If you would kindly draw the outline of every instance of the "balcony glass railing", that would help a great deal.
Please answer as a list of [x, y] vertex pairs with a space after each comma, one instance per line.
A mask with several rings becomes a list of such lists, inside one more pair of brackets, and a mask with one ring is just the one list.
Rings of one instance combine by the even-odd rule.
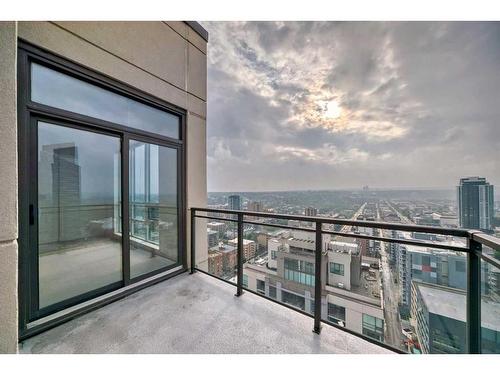
[[[200, 271], [235, 285], [238, 297], [245, 290], [314, 318], [313, 332], [320, 333], [321, 324], [331, 325], [399, 353], [500, 353], [500, 263], [496, 257], [500, 254], [500, 239], [475, 231], [369, 221], [344, 220], [329, 218], [203, 208], [191, 208], [191, 272]], [[207, 245], [206, 255], [202, 243], [200, 230], [206, 231]]]

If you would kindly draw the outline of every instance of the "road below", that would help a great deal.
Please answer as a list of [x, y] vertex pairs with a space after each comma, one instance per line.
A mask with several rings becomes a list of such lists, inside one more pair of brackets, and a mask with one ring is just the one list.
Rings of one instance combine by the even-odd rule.
[[386, 343], [405, 351], [405, 347], [403, 344], [403, 339], [401, 323], [398, 310], [399, 292], [398, 285], [394, 283], [395, 275], [396, 270], [391, 269], [387, 252], [385, 249], [381, 251], [381, 266], [382, 284], [384, 300], [384, 315], [386, 327], [385, 334]]
[[[385, 336], [386, 343], [402, 350], [406, 349], [403, 342], [402, 328], [398, 309], [399, 293], [399, 286], [394, 282], [397, 270], [392, 268], [389, 262], [387, 247], [390, 245], [386, 242], [381, 247], [381, 265], [382, 285], [384, 301]], [[377, 205], [377, 221], [381, 221], [380, 208], [378, 202]], [[386, 202], [399, 217], [404, 216], [401, 214], [387, 202]], [[386, 230], [380, 230], [381, 237], [386, 237], [388, 233]]]

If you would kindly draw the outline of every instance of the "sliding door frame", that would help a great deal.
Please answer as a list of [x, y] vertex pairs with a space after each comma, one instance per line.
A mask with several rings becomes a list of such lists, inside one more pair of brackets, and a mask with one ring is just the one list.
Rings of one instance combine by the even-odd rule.
[[[182, 147], [177, 143], [161, 140], [160, 140], [143, 135], [126, 135], [123, 142], [127, 144], [127, 152], [129, 157], [130, 155], [129, 149], [130, 141], [138, 141], [143, 143], [171, 149], [176, 151], [176, 156], [177, 160], [176, 167], [178, 171], [183, 167], [182, 160]], [[177, 200], [176, 198], [178, 219], [180, 221], [183, 213], [183, 198], [181, 193], [183, 186], [179, 173], [177, 173], [177, 190]], [[178, 235], [177, 264], [167, 267], [167, 269], [177, 266], [179, 262], [186, 268], [185, 261], [182, 253], [186, 253], [181, 245], [181, 237], [180, 222], [178, 224]], [[129, 283], [134, 283], [165, 271], [165, 268], [161, 268], [132, 278], [130, 274], [128, 276]], [[132, 181], [128, 172], [127, 177], [129, 190], [130, 188], [130, 181]], [[127, 207], [128, 211], [128, 222], [130, 226], [130, 207]], [[128, 259], [129, 270], [130, 272], [130, 259]], [[130, 165], [127, 165], [128, 171], [130, 171]], [[126, 193], [130, 196], [130, 192], [128, 189]], [[130, 256], [130, 251], [128, 251], [126, 256]], [[129, 233], [133, 232], [128, 228]], [[130, 236], [126, 237], [130, 240]], [[127, 204], [130, 202], [127, 199]], [[128, 159], [130, 162], [130, 157]]]
[[[20, 40], [18, 44], [18, 160], [19, 182], [18, 200], [19, 224], [19, 280], [18, 284], [19, 306], [19, 336], [21, 340], [47, 329], [88, 311], [97, 308], [152, 284], [168, 278], [187, 270], [186, 230], [186, 111], [123, 83]], [[58, 125], [118, 137], [121, 141], [121, 185], [122, 265], [123, 276], [121, 281], [57, 303], [39, 310], [38, 295], [38, 257], [37, 146], [37, 121], [44, 121]], [[132, 139], [177, 149], [178, 261], [172, 266], [151, 272], [131, 280], [130, 271], [129, 143]], [[175, 115], [179, 117], [179, 139], [175, 139], [30, 101], [31, 81], [30, 67], [33, 62], [140, 102]], [[61, 310], [69, 307], [74, 309], [66, 314]], [[106, 294], [113, 291], [118, 292], [106, 299]], [[169, 269], [180, 269], [164, 275]], [[99, 302], [91, 303], [95, 297], [99, 297]], [[79, 302], [87, 302], [85, 306], [79, 307]], [[38, 321], [44, 322], [34, 325]]]

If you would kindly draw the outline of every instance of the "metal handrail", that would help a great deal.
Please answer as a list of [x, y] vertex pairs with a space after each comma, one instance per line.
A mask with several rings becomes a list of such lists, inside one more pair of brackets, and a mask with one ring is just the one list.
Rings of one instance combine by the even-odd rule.
[[470, 231], [465, 229], [445, 228], [429, 226], [425, 226], [406, 224], [401, 224], [373, 221], [354, 220], [344, 219], [340, 219], [325, 217], [317, 217], [299, 215], [279, 214], [259, 212], [238, 210], [216, 209], [210, 208], [192, 207], [191, 209], [196, 211], [212, 213], [232, 214], [234, 215], [241, 214], [245, 216], [260, 217], [273, 219], [296, 220], [306, 222], [326, 224], [334, 224], [355, 226], [364, 227], [368, 227], [380, 229], [388, 229], [412, 232], [439, 234], [459, 237], [470, 238]]
[[[251, 291], [243, 286], [243, 228], [244, 224], [267, 226], [311, 232], [315, 232], [316, 236], [315, 249], [315, 296], [321, 295], [321, 235], [326, 234], [404, 244], [430, 247], [467, 253], [467, 321], [467, 345], [469, 353], [481, 353], [481, 259], [500, 269], [500, 261], [483, 252], [481, 247], [486, 246], [500, 252], [500, 239], [476, 230], [459, 229], [369, 221], [338, 219], [332, 218], [258, 212], [197, 207], [191, 207], [191, 273], [196, 272], [196, 245], [195, 224], [196, 218], [212, 219], [237, 223], [238, 232], [237, 265], [237, 296], [241, 296], [243, 290]], [[323, 224], [333, 224], [412, 232], [438, 234], [464, 238], [468, 240], [464, 247], [445, 244], [434, 241], [426, 241], [411, 239], [397, 239], [390, 237], [364, 235], [364, 234], [335, 231], [323, 229]], [[246, 216], [272, 219], [291, 220], [314, 223], [315, 227], [309, 228], [294, 227], [287, 225], [244, 220]], [[321, 298], [315, 298], [314, 321], [313, 331], [319, 334], [321, 330], [321, 322], [331, 324], [321, 319]], [[399, 353], [403, 352], [386, 344], [365, 336], [352, 332], [351, 333], [373, 343]], [[208, 213], [215, 213], [233, 215], [238, 219], [231, 218], [209, 217]], [[261, 296], [281, 305], [286, 305], [269, 297]], [[197, 215], [197, 212], [204, 212], [208, 215]], [[200, 269], [203, 273], [210, 274]]]

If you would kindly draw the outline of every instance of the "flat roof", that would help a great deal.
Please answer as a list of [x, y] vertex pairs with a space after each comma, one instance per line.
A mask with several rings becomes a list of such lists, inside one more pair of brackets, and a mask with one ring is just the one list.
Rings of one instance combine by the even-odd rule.
[[[356, 286], [351, 283], [351, 292], [367, 297], [375, 299], [380, 300], [381, 295], [380, 280], [380, 271], [376, 269], [371, 268], [368, 270], [361, 270], [360, 277], [360, 285]], [[374, 272], [374, 276], [370, 275], [370, 271]]]
[[236, 249], [236, 247], [229, 245], [225, 244], [222, 244], [214, 246], [208, 250], [212, 251], [223, 252], [228, 252], [235, 251]]
[[[243, 239], [243, 245], [252, 244], [250, 243], [255, 243], [255, 241], [246, 239]], [[238, 239], [236, 238], [230, 240], [228, 240], [228, 243], [233, 243], [237, 244], [238, 243]]]
[[[447, 317], [464, 322], [466, 322], [466, 295], [464, 291], [425, 283], [415, 282], [418, 288], [421, 296], [430, 313]], [[500, 332], [500, 303], [498, 303], [482, 298], [481, 303], [481, 326]]]

